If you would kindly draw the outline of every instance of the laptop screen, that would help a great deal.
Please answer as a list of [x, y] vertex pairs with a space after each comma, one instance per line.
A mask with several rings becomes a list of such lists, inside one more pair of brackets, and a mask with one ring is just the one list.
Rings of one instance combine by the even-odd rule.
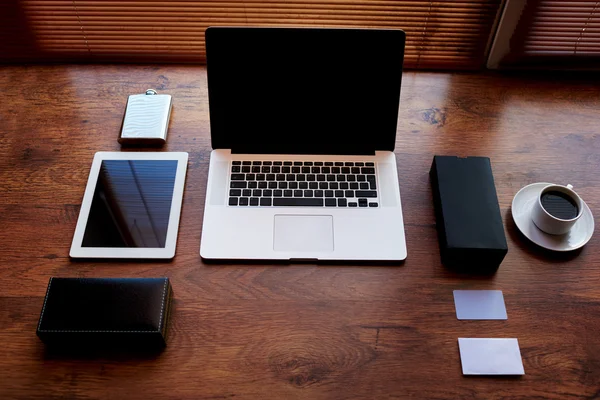
[[405, 37], [404, 31], [397, 30], [284, 28], [225, 28], [217, 27], [206, 30], [209, 99], [212, 148], [229, 148], [238, 153], [295, 154], [371, 154], [376, 150], [393, 150], [395, 143]]

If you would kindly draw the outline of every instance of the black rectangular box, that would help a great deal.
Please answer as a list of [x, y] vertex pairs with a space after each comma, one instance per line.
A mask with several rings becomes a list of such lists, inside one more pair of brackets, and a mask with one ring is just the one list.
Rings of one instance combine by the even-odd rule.
[[507, 253], [508, 249], [489, 158], [483, 157], [470, 157], [462, 158], [451, 156], [435, 156], [430, 172], [442, 263], [446, 266], [462, 272], [490, 274], [495, 272]]
[[44, 343], [55, 346], [90, 349], [111, 347], [131, 349], [160, 349], [166, 345], [166, 335], [172, 297], [172, 290], [168, 278], [50, 278], [36, 333]]

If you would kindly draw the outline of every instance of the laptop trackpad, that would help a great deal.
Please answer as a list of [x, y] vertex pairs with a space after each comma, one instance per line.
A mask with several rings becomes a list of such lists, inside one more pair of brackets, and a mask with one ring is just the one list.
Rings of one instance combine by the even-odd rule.
[[274, 220], [274, 251], [297, 252], [325, 252], [334, 250], [333, 241], [333, 217], [329, 215], [321, 215], [317, 216], [305, 215], [275, 215]]

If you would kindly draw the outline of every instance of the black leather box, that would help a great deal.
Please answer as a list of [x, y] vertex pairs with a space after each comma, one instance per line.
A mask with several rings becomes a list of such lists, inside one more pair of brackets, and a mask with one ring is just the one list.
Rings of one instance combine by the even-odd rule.
[[160, 349], [166, 345], [166, 335], [172, 297], [172, 290], [168, 278], [50, 278], [37, 330], [37, 334], [44, 343], [55, 346], [86, 348], [102, 348], [107, 347], [145, 349]]
[[492, 274], [497, 270], [508, 250], [489, 157], [470, 157], [462, 158], [451, 156], [435, 156], [430, 172], [442, 264], [461, 272], [484, 274]]

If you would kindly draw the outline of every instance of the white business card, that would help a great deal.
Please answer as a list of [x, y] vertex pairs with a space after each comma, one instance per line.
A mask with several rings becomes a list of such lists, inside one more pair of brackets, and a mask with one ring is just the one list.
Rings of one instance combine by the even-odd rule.
[[460, 320], [507, 320], [507, 314], [502, 291], [498, 290], [453, 290], [457, 318]]
[[459, 338], [458, 341], [463, 375], [523, 375], [525, 374], [517, 338]]

